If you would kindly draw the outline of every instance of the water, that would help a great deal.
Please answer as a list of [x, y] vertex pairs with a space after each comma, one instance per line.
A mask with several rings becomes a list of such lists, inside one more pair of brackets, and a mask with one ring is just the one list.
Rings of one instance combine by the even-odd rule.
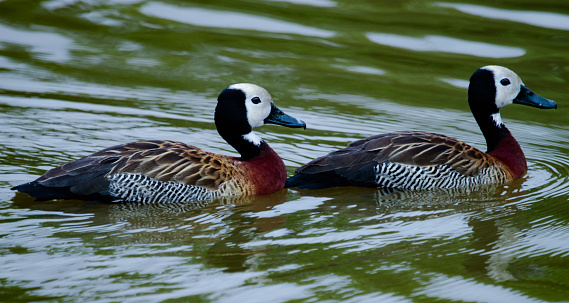
[[[477, 1], [462, 3], [443, 1], [345, 1], [323, 0], [265, 1], [159, 1], [125, 0], [92, 1], [66, 0], [38, 1], [0, 0], [0, 300], [7, 302], [313, 302], [326, 301], [359, 302], [533, 302], [569, 301], [569, 122], [567, 115], [567, 82], [569, 78], [569, 5], [564, 1]], [[48, 169], [109, 146], [139, 139], [174, 139], [219, 153], [236, 154], [217, 134], [212, 121], [216, 95], [231, 83], [252, 82], [269, 89], [278, 107], [308, 123], [307, 131], [266, 125], [257, 131], [282, 156], [290, 174], [305, 162], [372, 134], [400, 130], [423, 130], [452, 135], [484, 150], [484, 141], [466, 103], [467, 80], [478, 67], [490, 64], [504, 65], [516, 71], [532, 91], [558, 102], [559, 110], [542, 110], [520, 106], [505, 107], [502, 117], [527, 154], [529, 171], [523, 178], [506, 185], [449, 191], [389, 192], [364, 188], [337, 188], [315, 191], [288, 189], [266, 196], [224, 199], [210, 203], [189, 203], [168, 205], [102, 204], [74, 201], [38, 202], [8, 188], [34, 179]]]

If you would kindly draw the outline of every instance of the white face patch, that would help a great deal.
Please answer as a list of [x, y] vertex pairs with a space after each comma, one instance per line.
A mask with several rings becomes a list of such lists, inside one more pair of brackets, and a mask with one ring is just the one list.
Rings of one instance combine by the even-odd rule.
[[252, 143], [257, 146], [260, 146], [262, 140], [258, 135], [251, 131], [251, 132], [242, 136], [244, 139]]
[[[254, 128], [260, 126], [264, 124], [264, 120], [268, 117], [271, 111], [272, 98], [268, 91], [261, 87], [257, 85], [248, 83], [240, 83], [229, 86], [230, 89], [238, 89], [242, 91], [245, 95], [245, 104], [247, 112], [247, 119], [251, 127]], [[246, 136], [250, 134], [244, 135]]]
[[491, 115], [492, 119], [496, 125], [496, 126], [501, 127], [503, 126], [503, 121], [502, 121], [500, 113], [499, 112]]
[[492, 72], [494, 76], [494, 81], [496, 89], [496, 96], [495, 103], [498, 108], [502, 108], [502, 107], [513, 103], [513, 100], [516, 98], [520, 91], [520, 88], [523, 83], [520, 77], [516, 73], [509, 69], [501, 66], [490, 65], [481, 68]]

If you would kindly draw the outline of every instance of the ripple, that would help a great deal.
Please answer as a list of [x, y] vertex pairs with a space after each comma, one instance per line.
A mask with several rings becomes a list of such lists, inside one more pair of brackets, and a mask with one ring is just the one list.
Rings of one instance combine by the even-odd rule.
[[24, 70], [27, 66], [27, 65], [16, 61], [6, 57], [0, 57], [0, 69], [20, 70]]
[[390, 189], [382, 189], [377, 191], [376, 198], [376, 202], [380, 213], [387, 214], [394, 219], [414, 219], [434, 217], [434, 218], [467, 210], [482, 209], [498, 205], [504, 204], [504, 198], [502, 194], [505, 191], [511, 193], [515, 189], [492, 184], [490, 185], [482, 185], [470, 188], [442, 189], [407, 191], [402, 191]]
[[492, 256], [496, 254], [519, 258], [543, 256], [544, 255], [566, 257], [569, 255], [569, 246], [566, 240], [569, 229], [565, 222], [557, 219], [547, 219], [547, 221], [531, 224], [528, 228], [515, 232], [509, 243], [496, 248], [491, 252]]
[[[53, 11], [59, 9], [76, 6], [82, 4], [91, 4], [96, 3], [96, 1], [88, 2], [81, 0], [52, 0], [48, 1], [41, 2], [42, 7], [48, 10]], [[110, 4], [115, 3], [125, 5], [132, 5], [141, 2], [145, 0], [108, 0], [104, 2]]]
[[469, 86], [470, 81], [462, 79], [446, 78], [440, 78], [440, 80], [451, 85], [459, 88], [463, 88], [467, 89]]
[[275, 206], [270, 209], [249, 214], [248, 216], [256, 218], [271, 218], [284, 215], [289, 215], [295, 213], [299, 211], [305, 211], [308, 209], [314, 209], [325, 202], [328, 198], [323, 198], [303, 197], [296, 200], [281, 204]]
[[44, 59], [50, 61], [62, 62], [70, 60], [69, 50], [73, 48], [74, 43], [72, 40], [55, 33], [51, 33], [46, 31], [47, 28], [41, 28], [45, 31], [29, 31], [10, 28], [6, 26], [0, 25], [0, 48], [1, 50], [4, 43], [21, 45], [31, 47], [33, 53], [41, 59]]
[[[205, 201], [170, 203], [153, 203], [149, 204], [141, 203], [114, 203], [109, 206], [109, 210], [112, 216], [114, 221], [123, 221], [129, 218], [150, 218], [162, 216], [175, 216], [206, 207], [211, 201], [207, 200]], [[152, 224], [148, 224], [148, 226], [152, 226]]]
[[335, 1], [327, 0], [269, 0], [267, 1], [280, 2], [284, 2], [296, 4], [313, 6], [322, 7], [334, 7], [338, 5]]
[[451, 277], [439, 274], [428, 282], [428, 284], [420, 293], [427, 296], [455, 301], [472, 301], [472, 298], [476, 298], [476, 302], [543, 302], [529, 297], [519, 291], [500, 286], [492, 285], [479, 282], [472, 279], [467, 279], [460, 277]]
[[[157, 104], [168, 103], [176, 104], [177, 112], [181, 108], [192, 110], [198, 109], [203, 112], [206, 111], [209, 115], [213, 110], [213, 106], [207, 106], [203, 105], [207, 100], [211, 100], [212, 97], [184, 91], [174, 91], [160, 88], [150, 87], [141, 87], [133, 88], [114, 86], [108, 84], [104, 85], [79, 81], [68, 80], [63, 83], [32, 79], [39, 76], [35, 71], [33, 75], [0, 74], [0, 89], [9, 91], [22, 92], [29, 94], [55, 94], [64, 95], [62, 98], [69, 96], [78, 96], [82, 97], [87, 96], [91, 98], [110, 99], [117, 101], [121, 101], [121, 104], [125, 104], [127, 100], [134, 101], [143, 100], [144, 104], [151, 103]], [[35, 102], [38, 107], [42, 107], [42, 102]], [[141, 102], [138, 102], [135, 107], [140, 107]], [[8, 101], [10, 97], [4, 95]], [[81, 104], [89, 104], [85, 102]]]
[[110, 18], [105, 14], [110, 14], [111, 16], [114, 12], [110, 10], [106, 12], [104, 11], [93, 11], [82, 14], [82, 17], [96, 24], [101, 25], [108, 26], [112, 26], [117, 27], [122, 26], [125, 24], [123, 22], [112, 18]]
[[450, 3], [440, 2], [434, 4], [441, 7], [448, 7], [453, 8], [467, 14], [475, 15], [487, 18], [497, 19], [518, 22], [545, 28], [564, 30], [569, 30], [569, 15], [549, 12], [527, 11], [500, 9], [477, 5]]
[[225, 11], [212, 10], [200, 8], [178, 7], [161, 3], [153, 2], [145, 5], [141, 8], [141, 12], [146, 15], [189, 24], [198, 26], [250, 30], [266, 32], [296, 34], [306, 36], [311, 36], [325, 38], [333, 37], [335, 33], [331, 31], [305, 26], [289, 22], [281, 21], [270, 18], [241, 13]]
[[[547, 199], [563, 197], [569, 196], [569, 154], [551, 149], [547, 149], [542, 152], [541, 149], [532, 149], [531, 146], [525, 149], [528, 155], [528, 172], [519, 197], [516, 197], [521, 204], [530, 204]], [[551, 206], [561, 207], [560, 203]]]
[[411, 37], [402, 35], [379, 33], [368, 33], [366, 35], [369, 40], [378, 44], [418, 51], [441, 52], [462, 54], [490, 58], [507, 58], [525, 56], [526, 52], [523, 48], [502, 46], [488, 43], [470, 41], [447, 37], [434, 35], [428, 35], [422, 38]]
[[184, 116], [180, 115], [161, 113], [157, 113], [153, 111], [139, 109], [128, 107], [114, 106], [67, 101], [51, 99], [39, 98], [29, 98], [11, 97], [3, 96], [0, 100], [0, 104], [16, 107], [37, 108], [52, 110], [54, 109], [59, 110], [67, 110], [72, 109], [80, 111], [85, 111], [103, 113], [120, 113], [124, 115], [133, 115], [148, 116], [169, 118], [176, 119], [184, 119]]
[[350, 72], [366, 74], [377, 75], [385, 75], [386, 71], [376, 68], [365, 66], [346, 66], [338, 64], [334, 65], [331, 65], [334, 67], [345, 70]]

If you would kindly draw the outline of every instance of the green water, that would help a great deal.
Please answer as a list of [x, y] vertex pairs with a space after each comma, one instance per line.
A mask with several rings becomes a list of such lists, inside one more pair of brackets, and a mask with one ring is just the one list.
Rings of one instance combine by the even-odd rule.
[[[566, 0], [526, 1], [347, 1], [343, 0], [231, 1], [54, 0], [50, 1], [0, 0], [0, 293], [0, 302], [524, 302], [569, 302], [569, 126], [567, 92], [569, 77], [569, 4]], [[217, 94], [231, 83], [252, 82], [269, 89], [278, 107], [308, 123], [307, 131], [267, 125], [256, 130], [282, 157], [290, 174], [303, 163], [371, 134], [400, 130], [423, 130], [452, 135], [484, 150], [484, 141], [466, 103], [467, 80], [477, 68], [490, 64], [504, 65], [516, 71], [532, 91], [559, 102], [557, 111], [510, 105], [502, 111], [502, 117], [527, 154], [529, 171], [523, 178], [506, 185], [465, 190], [389, 193], [367, 188], [338, 188], [315, 191], [288, 189], [266, 196], [177, 205], [101, 204], [73, 201], [37, 202], [8, 188], [35, 179], [48, 169], [112, 145], [143, 139], [174, 139], [219, 153], [236, 154], [217, 134], [212, 120]]]

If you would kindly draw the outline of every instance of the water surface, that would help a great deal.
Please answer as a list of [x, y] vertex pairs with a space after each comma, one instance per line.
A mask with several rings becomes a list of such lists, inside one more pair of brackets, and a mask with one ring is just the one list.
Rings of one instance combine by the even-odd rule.
[[[0, 297], [7, 302], [321, 302], [552, 302], [569, 300], [569, 129], [567, 93], [569, 74], [569, 5], [564, 1], [374, 1], [298, 0], [179, 1], [109, 0], [105, 1], [55, 0], [3, 0], [0, 5]], [[267, 196], [231, 198], [207, 202], [164, 205], [104, 204], [76, 201], [39, 201], [8, 190], [12, 186], [33, 180], [48, 169], [112, 145], [142, 139], [169, 139], [182, 141], [210, 151], [235, 155], [235, 151], [218, 136], [212, 119], [218, 93], [232, 83], [251, 82], [269, 89], [278, 107], [308, 123], [307, 131], [266, 125], [256, 131], [283, 157], [289, 173], [308, 161], [368, 135], [399, 130], [425, 130], [454, 136], [484, 150], [484, 140], [467, 106], [466, 90], [468, 78], [477, 68], [490, 64], [504, 65], [516, 71], [534, 92], [558, 102], [558, 111], [512, 106], [502, 109], [502, 117], [527, 154], [529, 171], [523, 178], [505, 185], [459, 190], [393, 192], [363, 188], [337, 188], [314, 191], [288, 189]]]

